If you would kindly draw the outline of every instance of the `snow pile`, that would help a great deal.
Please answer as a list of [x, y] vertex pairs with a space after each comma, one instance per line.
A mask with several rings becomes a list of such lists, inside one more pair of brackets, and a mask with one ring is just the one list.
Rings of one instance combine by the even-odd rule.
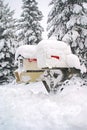
[[33, 83], [27, 85], [21, 84], [22, 85], [16, 84], [18, 85], [9, 84], [5, 86], [0, 86], [0, 130], [87, 130], [87, 86], [83, 84], [83, 80], [82, 80], [78, 78], [74, 78], [65, 86], [63, 85], [62, 87], [66, 88], [61, 92], [59, 92], [55, 95], [50, 94], [50, 95], [47, 93], [42, 83], [41, 82]]
[[67, 67], [66, 60], [66, 55], [72, 54], [71, 53], [71, 51], [70, 46], [65, 43], [61, 41], [58, 41], [53, 39], [49, 40], [51, 39], [47, 40], [43, 40], [38, 44], [37, 49], [37, 59], [38, 65], [40, 68], [49, 67], [49, 68], [56, 67]]
[[72, 68], [75, 67], [77, 69], [81, 69], [81, 68], [78, 56], [77, 56], [73, 54], [71, 54], [67, 55], [67, 58], [66, 58], [68, 66]]
[[15, 59], [16, 61], [19, 55], [20, 55], [24, 57], [25, 58], [36, 58], [36, 52], [37, 48], [36, 50], [37, 46], [35, 45], [23, 45], [17, 48], [19, 49], [16, 50]]
[[66, 61], [68, 65], [68, 67], [73, 68], [79, 69], [80, 70], [82, 74], [87, 72], [86, 67], [84, 64], [80, 65], [80, 62], [78, 56], [77, 56], [73, 54], [69, 54], [68, 56], [67, 54]]

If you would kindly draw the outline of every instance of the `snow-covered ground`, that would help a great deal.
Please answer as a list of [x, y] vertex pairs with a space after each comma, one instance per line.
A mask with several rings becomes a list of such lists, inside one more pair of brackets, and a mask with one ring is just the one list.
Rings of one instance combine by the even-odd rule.
[[16, 84], [12, 83], [7, 85], [0, 86], [0, 130], [87, 130], [87, 83], [85, 84], [84, 85], [83, 80], [74, 77], [72, 80], [67, 83], [67, 85], [61, 87], [64, 87], [64, 89], [61, 93], [60, 91], [55, 94], [48, 94], [43, 85], [41, 82], [31, 83], [26, 85], [24, 84]]

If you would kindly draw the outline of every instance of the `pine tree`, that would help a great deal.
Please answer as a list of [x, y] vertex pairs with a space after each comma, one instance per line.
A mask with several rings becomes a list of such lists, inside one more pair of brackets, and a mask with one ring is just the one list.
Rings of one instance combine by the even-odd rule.
[[62, 40], [70, 44], [71, 48], [73, 52], [74, 53], [78, 55], [82, 63], [84, 62], [86, 65], [87, 67], [87, 0], [52, 0], [50, 3], [51, 7], [52, 5], [52, 9], [49, 13], [48, 18], [48, 25], [47, 30], [49, 31], [48, 34], [49, 37], [54, 34], [59, 39], [57, 40]]
[[34, 0], [23, 0], [23, 4], [22, 9], [23, 10], [21, 16], [20, 20], [19, 21], [19, 35], [18, 37], [19, 41], [23, 41], [23, 44], [32, 44], [30, 45], [34, 44], [37, 44], [42, 38], [42, 33], [43, 29], [40, 24], [40, 20], [41, 22], [43, 15], [42, 17], [42, 12], [40, 11], [39, 10], [37, 6], [37, 2]]
[[[13, 18], [14, 11], [10, 11], [10, 9], [7, 3], [6, 6], [3, 2], [3, 0], [0, 0], [0, 83], [6, 82], [11, 78], [9, 77], [13, 74], [14, 62], [14, 53], [15, 49], [14, 51], [15, 41], [15, 37], [14, 33], [15, 35], [14, 29], [15, 31], [15, 20]], [[14, 43], [13, 41], [14, 39]]]

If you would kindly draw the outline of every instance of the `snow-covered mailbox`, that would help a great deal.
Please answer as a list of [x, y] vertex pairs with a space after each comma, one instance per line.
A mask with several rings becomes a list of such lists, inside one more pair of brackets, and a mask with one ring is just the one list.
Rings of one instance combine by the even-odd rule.
[[71, 46], [69, 46], [65, 43], [61, 41], [53, 40], [44, 40], [40, 42], [37, 47], [37, 63], [39, 68], [46, 68], [44, 67], [52, 68], [54, 67], [58, 68], [62, 68], [60, 67], [66, 68], [68, 67], [67, 63], [66, 59], [67, 61], [67, 56], [71, 54], [72, 53], [70, 47]]
[[23, 45], [19, 47], [18, 47], [16, 51], [15, 57], [15, 61], [16, 61], [18, 65], [18, 69], [14, 72], [16, 79], [17, 82], [27, 82], [25, 83], [32, 81], [34, 81], [39, 78], [43, 71], [44, 70], [39, 70], [38, 66], [37, 65], [37, 45]]
[[[35, 81], [41, 77], [43, 78], [42, 81], [47, 78], [48, 79], [47, 75], [50, 75], [52, 79], [53, 77], [58, 83], [58, 80], [63, 80], [63, 77], [67, 77], [71, 75], [70, 74], [75, 72], [75, 74], [77, 70], [81, 71], [82, 73], [85, 72], [85, 67], [82, 67], [80, 64], [79, 58], [76, 55], [72, 54], [72, 53], [71, 49], [69, 45], [61, 41], [58, 41], [54, 39], [50, 39], [48, 40], [43, 40], [37, 45], [26, 45], [20, 46], [17, 50], [15, 56], [15, 60], [17, 61], [18, 59], [18, 68], [15, 72], [16, 81], [19, 82], [26, 82]], [[59, 71], [60, 70], [63, 76], [62, 77]], [[58, 76], [59, 74], [61, 77], [60, 79]], [[74, 72], [67, 71], [69, 70], [72, 69], [70, 70]], [[42, 73], [45, 72], [47, 73]], [[56, 77], [55, 75], [56, 72]], [[73, 69], [74, 68], [76, 69]]]
[[39, 43], [37, 47], [37, 63], [39, 68], [46, 68], [44, 67], [53, 68], [75, 68], [80, 70], [81, 68], [79, 59], [76, 55], [72, 54], [72, 53], [71, 49], [69, 45], [62, 41], [58, 41], [54, 39], [49, 40], [51, 39], [47, 40], [44, 40]]

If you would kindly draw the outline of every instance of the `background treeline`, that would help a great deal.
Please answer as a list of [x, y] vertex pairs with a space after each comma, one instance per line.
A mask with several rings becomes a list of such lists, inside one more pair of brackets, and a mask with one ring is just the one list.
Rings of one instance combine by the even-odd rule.
[[[14, 11], [11, 11], [9, 5], [4, 3], [3, 0], [0, 0], [0, 82], [1, 84], [7, 82], [11, 80], [13, 76], [13, 72], [15, 68], [14, 61], [15, 51], [18, 46], [25, 44], [30, 44], [30, 45], [34, 44], [38, 44], [42, 39], [42, 34], [44, 30], [40, 23], [43, 17], [43, 13], [39, 10], [37, 1], [35, 0], [22, 0], [22, 11], [21, 15], [19, 19], [14, 18]], [[54, 0], [50, 1], [49, 6], [51, 7], [48, 16], [47, 24], [48, 38], [55, 35], [58, 40], [62, 40], [64, 41], [71, 46], [72, 52], [79, 56], [82, 65], [83, 63], [87, 66], [87, 0]]]

